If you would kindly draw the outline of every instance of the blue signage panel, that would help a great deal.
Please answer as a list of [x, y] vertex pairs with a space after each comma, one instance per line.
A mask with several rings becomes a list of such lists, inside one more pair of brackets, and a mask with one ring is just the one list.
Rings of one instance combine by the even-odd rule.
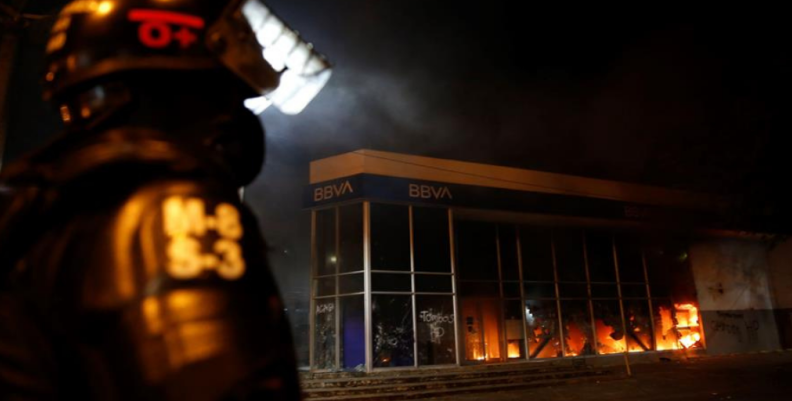
[[485, 187], [443, 183], [366, 174], [362, 174], [311, 185], [306, 189], [304, 206], [311, 208], [357, 199], [437, 205], [570, 216], [651, 221], [676, 222], [691, 224], [705, 224], [712, 225], [719, 220], [714, 214], [673, 208], [667, 208], [629, 203], [619, 201], [570, 195], [552, 194]]

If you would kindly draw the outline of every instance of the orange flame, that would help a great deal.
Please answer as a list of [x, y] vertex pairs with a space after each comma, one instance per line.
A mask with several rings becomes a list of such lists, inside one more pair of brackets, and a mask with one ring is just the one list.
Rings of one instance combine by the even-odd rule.
[[508, 346], [508, 351], [507, 349], [508, 358], [521, 358], [520, 345], [519, 341], [509, 341]]

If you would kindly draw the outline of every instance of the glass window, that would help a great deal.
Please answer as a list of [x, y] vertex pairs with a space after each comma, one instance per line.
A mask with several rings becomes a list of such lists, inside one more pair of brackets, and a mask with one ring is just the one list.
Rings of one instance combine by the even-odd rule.
[[559, 281], [586, 282], [583, 247], [583, 238], [582, 231], [574, 229], [554, 231], [553, 235], [555, 247], [555, 252]]
[[595, 328], [597, 339], [597, 354], [609, 354], [625, 352], [625, 341], [620, 306], [618, 300], [597, 300], [593, 302], [595, 324]]
[[562, 299], [569, 298], [581, 298], [585, 299], [588, 298], [588, 290], [586, 284], [576, 284], [561, 283], [559, 286], [559, 292]]
[[372, 270], [411, 271], [410, 254], [409, 210], [406, 206], [371, 203], [370, 211], [371, 237], [371, 262]]
[[658, 242], [654, 245], [647, 247], [646, 252], [647, 273], [649, 278], [651, 294], [654, 297], [672, 297], [678, 303], [696, 302], [695, 286], [689, 262], [687, 247], [682, 241], [670, 241]]
[[586, 249], [590, 278], [591, 282], [615, 283], [616, 279], [615, 268], [613, 260], [613, 248], [611, 236], [609, 234], [598, 232], [586, 232]]
[[523, 313], [522, 301], [518, 300], [508, 300], [504, 302], [504, 322], [506, 338], [507, 359], [525, 359], [526, 355], [525, 346], [525, 330], [522, 317]]
[[335, 295], [336, 276], [330, 276], [332, 277], [321, 278], [313, 281], [315, 286], [314, 291], [315, 296], [322, 296]]
[[341, 368], [349, 370], [362, 370], [365, 366], [365, 334], [364, 303], [363, 296], [339, 297], [340, 309], [340, 331], [342, 334], [340, 338]]
[[354, 204], [356, 205], [343, 206], [339, 208], [339, 268], [342, 273], [346, 272], [363, 271], [363, 213], [362, 204]]
[[412, 278], [410, 274], [396, 274], [376, 273], [372, 273], [371, 280], [372, 278], [372, 291], [393, 292], [412, 292]]
[[419, 365], [431, 365], [452, 364], [456, 363], [455, 328], [453, 298], [448, 296], [417, 295], [416, 299], [417, 321], [418, 361]]
[[592, 332], [590, 322], [591, 317], [588, 308], [588, 301], [561, 301], [561, 314], [564, 327], [565, 349], [564, 356], [593, 355], [593, 350]]
[[327, 299], [316, 300], [314, 321], [315, 325], [314, 336], [314, 356], [313, 365], [314, 369], [335, 369], [335, 316], [336, 310], [335, 298]]
[[448, 275], [426, 275], [416, 274], [415, 277], [416, 292], [427, 292], [448, 293], [452, 293], [452, 276]]
[[624, 307], [625, 321], [627, 328], [627, 338], [628, 350], [631, 352], [639, 352], [652, 350], [653, 344], [651, 322], [649, 316], [649, 307], [648, 300], [645, 299], [641, 300], [623, 300]]
[[498, 239], [500, 254], [502, 280], [520, 280], [519, 274], [517, 254], [516, 231], [515, 227], [511, 225], [498, 225]]
[[415, 271], [422, 272], [451, 272], [449, 224], [447, 209], [433, 208], [413, 207], [413, 231]]
[[520, 282], [502, 282], [503, 292], [503, 298], [521, 298], [520, 287]]
[[555, 284], [549, 283], [525, 283], [524, 286], [526, 299], [555, 299], [556, 295], [555, 288]]
[[679, 269], [679, 265], [683, 260], [683, 253], [667, 249], [660, 245], [646, 247], [645, 252], [648, 279], [650, 284], [650, 289], [653, 297], [659, 297], [663, 298], [671, 296], [672, 280], [675, 270]]
[[472, 297], [500, 297], [499, 284], [498, 282], [487, 282], [465, 281], [459, 281], [458, 284], [459, 288], [458, 290], [461, 296]]
[[558, 324], [557, 305], [555, 300], [525, 300], [525, 322], [528, 339], [529, 355], [530, 359], [539, 358], [550, 358], [562, 356], [561, 344], [558, 329]]
[[412, 299], [410, 295], [372, 295], [372, 329], [373, 363], [374, 367], [387, 367], [414, 366], [414, 339], [413, 332]]
[[551, 235], [549, 230], [526, 226], [522, 226], [519, 231], [523, 274], [523, 279], [527, 281], [555, 281], [553, 269], [552, 250]]
[[497, 298], [470, 298], [461, 300], [465, 354], [465, 359], [469, 361], [503, 361], [501, 353], [502, 337], [501, 300]]
[[339, 294], [345, 294], [363, 292], [364, 290], [364, 277], [362, 273], [358, 274], [342, 275], [338, 276], [339, 288]]
[[618, 266], [620, 281], [625, 282], [640, 283], [645, 282], [641, 246], [639, 239], [635, 235], [620, 235], [615, 237], [615, 241], [618, 261]]
[[609, 298], [618, 299], [618, 288], [616, 284], [591, 284], [592, 298]]
[[621, 284], [622, 296], [624, 298], [647, 298], [646, 288], [646, 284]]
[[456, 239], [458, 275], [461, 280], [498, 280], [498, 269], [496, 239], [496, 226], [490, 223], [466, 221], [457, 221], [456, 226]]
[[335, 209], [319, 210], [315, 214], [316, 218], [315, 223], [315, 248], [315, 261], [316, 265], [315, 270], [317, 276], [336, 274], [336, 264], [337, 260], [336, 249], [336, 228]]

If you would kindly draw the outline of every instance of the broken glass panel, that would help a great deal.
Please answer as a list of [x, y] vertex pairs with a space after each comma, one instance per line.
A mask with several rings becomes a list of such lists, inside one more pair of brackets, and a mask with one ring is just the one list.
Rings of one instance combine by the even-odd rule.
[[506, 338], [507, 356], [508, 359], [525, 359], [526, 355], [525, 348], [525, 334], [522, 315], [522, 301], [518, 300], [508, 300], [504, 302], [504, 321]]
[[364, 305], [363, 296], [339, 297], [340, 329], [341, 336], [339, 337], [340, 342], [341, 364], [343, 369], [348, 370], [365, 371], [365, 336], [364, 313]]
[[652, 350], [653, 346], [652, 331], [651, 322], [649, 316], [649, 307], [648, 300], [644, 299], [640, 300], [623, 300], [624, 307], [625, 321], [627, 328], [627, 344], [629, 352], [640, 352]]
[[329, 299], [320, 299], [315, 301], [315, 313], [314, 320], [315, 324], [314, 331], [314, 355], [313, 368], [318, 370], [331, 369], [335, 369], [335, 342], [336, 338], [335, 327], [335, 321], [336, 305], [334, 297]]
[[461, 303], [461, 311], [464, 327], [464, 338], [465, 358], [469, 361], [503, 361], [502, 353], [503, 335], [501, 300], [497, 298], [462, 298]]
[[561, 344], [558, 329], [558, 324], [557, 305], [555, 300], [525, 300], [525, 322], [528, 339], [529, 355], [530, 359], [539, 358], [550, 358], [562, 356]]
[[652, 299], [654, 324], [656, 343], [656, 348], [658, 351], [667, 350], [674, 350], [683, 348], [678, 341], [681, 337], [679, 332], [676, 328], [678, 322], [674, 305], [670, 299], [665, 298], [661, 299]]
[[597, 339], [597, 354], [607, 354], [620, 353], [625, 351], [625, 339], [619, 302], [616, 298], [616, 300], [597, 300], [593, 301], [595, 328]]
[[411, 295], [372, 295], [372, 328], [373, 366], [379, 367], [414, 366], [414, 347], [413, 324]]
[[561, 313], [564, 332], [565, 356], [571, 356], [592, 355], [594, 352], [593, 347], [592, 330], [590, 320], [589, 305], [587, 301], [561, 301]]
[[454, 364], [456, 360], [456, 347], [455, 347], [453, 298], [448, 296], [441, 296], [419, 295], [416, 299], [418, 351], [418, 364], [426, 365]]

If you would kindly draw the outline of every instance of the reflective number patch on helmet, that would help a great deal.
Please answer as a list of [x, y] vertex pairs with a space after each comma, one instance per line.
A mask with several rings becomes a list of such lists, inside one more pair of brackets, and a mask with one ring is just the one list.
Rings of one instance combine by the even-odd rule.
[[128, 15], [128, 19], [133, 22], [140, 22], [138, 30], [138, 38], [143, 45], [152, 48], [159, 49], [164, 48], [170, 45], [174, 42], [178, 43], [181, 48], [185, 49], [197, 42], [198, 37], [191, 29], [204, 29], [205, 23], [202, 18], [192, 15], [168, 11], [144, 9], [132, 9]]
[[[163, 230], [167, 239], [166, 249], [167, 271], [170, 276], [177, 279], [190, 279], [198, 277], [205, 271], [213, 271], [226, 280], [236, 280], [244, 274], [246, 267], [239, 241], [243, 235], [243, 230], [238, 209], [229, 203], [220, 203], [214, 209], [214, 215], [206, 215], [206, 203], [203, 199], [191, 197], [171, 196], [162, 203], [163, 221]], [[209, 249], [204, 250], [206, 244]]]

